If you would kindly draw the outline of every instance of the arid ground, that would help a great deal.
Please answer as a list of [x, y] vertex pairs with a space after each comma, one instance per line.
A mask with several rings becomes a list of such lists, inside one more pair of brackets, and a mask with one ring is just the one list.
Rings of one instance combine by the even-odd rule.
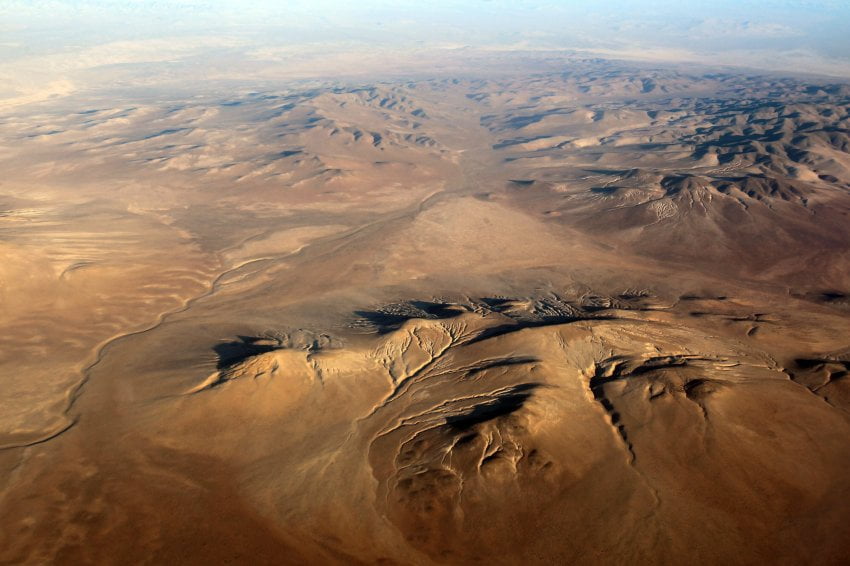
[[842, 564], [850, 552], [850, 82], [564, 57], [530, 68], [516, 62], [473, 70], [288, 83], [258, 88], [92, 90], [3, 109], [0, 123], [0, 564]]

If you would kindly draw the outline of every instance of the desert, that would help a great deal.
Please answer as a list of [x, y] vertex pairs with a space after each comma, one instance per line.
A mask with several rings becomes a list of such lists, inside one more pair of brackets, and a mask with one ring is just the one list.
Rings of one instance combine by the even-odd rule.
[[594, 57], [579, 52], [444, 54], [440, 68], [372, 70], [354, 76], [204, 84], [193, 96], [166, 86], [81, 90], [65, 96], [12, 102], [0, 113], [0, 377], [0, 563], [24, 564], [842, 564], [850, 551], [850, 384], [850, 82], [843, 78]]

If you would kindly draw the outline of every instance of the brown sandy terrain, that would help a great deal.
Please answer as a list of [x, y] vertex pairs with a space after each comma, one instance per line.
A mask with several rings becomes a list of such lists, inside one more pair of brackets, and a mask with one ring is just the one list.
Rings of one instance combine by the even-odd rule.
[[0, 121], [0, 251], [0, 376], [0, 563], [474, 564], [682, 564], [841, 564], [848, 554], [850, 429], [850, 87], [821, 81], [637, 67], [597, 60], [574, 60], [556, 72], [338, 83], [188, 100], [143, 92], [128, 102], [90, 95], [16, 108]]

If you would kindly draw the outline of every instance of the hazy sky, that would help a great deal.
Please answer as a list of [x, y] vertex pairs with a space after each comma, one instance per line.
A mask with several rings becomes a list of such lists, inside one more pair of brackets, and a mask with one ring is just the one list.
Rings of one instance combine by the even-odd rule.
[[194, 32], [212, 30], [280, 29], [302, 32], [294, 39], [329, 40], [350, 39], [373, 42], [446, 41], [485, 44], [522, 41], [548, 46], [572, 46], [585, 43], [638, 45], [651, 48], [662, 47], [730, 49], [738, 47], [807, 48], [838, 56], [850, 56], [847, 34], [850, 29], [850, 2], [843, 0], [616, 0], [466, 0], [393, 1], [387, 0], [249, 0], [0, 0], [0, 31], [9, 32], [28, 30], [89, 34], [93, 32], [113, 37], [133, 37], [139, 34]]
[[745, 66], [775, 70], [806, 71], [850, 77], [850, 0], [616, 0], [430, 0], [426, 1], [354, 0], [0, 0], [0, 98], [28, 96], [50, 84], [48, 91], [58, 94], [91, 82], [99, 67], [128, 72], [127, 66], [151, 65], [144, 71], [150, 81], [161, 72], [155, 65], [193, 64], [195, 69], [208, 64], [218, 78], [226, 74], [225, 60], [235, 70], [260, 60], [284, 66], [315, 53], [399, 54], [412, 50], [438, 49], [535, 50], [557, 49], [582, 50], [607, 56]]

